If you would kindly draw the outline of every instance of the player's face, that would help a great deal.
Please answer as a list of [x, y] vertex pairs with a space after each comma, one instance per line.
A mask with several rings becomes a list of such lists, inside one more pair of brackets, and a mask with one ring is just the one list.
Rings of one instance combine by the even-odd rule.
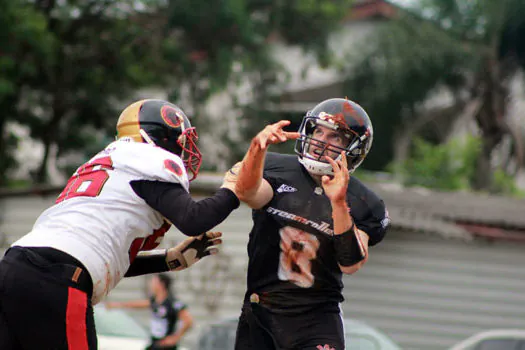
[[337, 158], [340, 155], [341, 151], [337, 149], [331, 147], [327, 149], [327, 144], [332, 146], [344, 148], [348, 145], [348, 139], [344, 136], [343, 132], [331, 129], [327, 127], [321, 125], [317, 125], [314, 130], [312, 134], [313, 139], [308, 150], [308, 153], [315, 158], [317, 158], [323, 155], [329, 156], [333, 159]]
[[151, 294], [156, 295], [161, 289], [162, 291], [162, 285], [158, 277], [154, 276], [150, 279], [149, 287], [150, 291]]

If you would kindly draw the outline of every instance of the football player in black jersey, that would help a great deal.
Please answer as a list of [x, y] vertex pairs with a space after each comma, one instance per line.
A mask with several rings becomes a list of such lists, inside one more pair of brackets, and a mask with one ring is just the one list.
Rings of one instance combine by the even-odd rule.
[[177, 350], [180, 342], [182, 338], [193, 325], [193, 318], [188, 310], [186, 305], [175, 297], [171, 290], [171, 277], [166, 273], [153, 275], [149, 283], [150, 292], [151, 294], [149, 299], [127, 301], [121, 302], [106, 302], [105, 305], [107, 309], [120, 308], [126, 308], [139, 309], [150, 308], [152, 313], [152, 318], [150, 324], [151, 343], [145, 350]]
[[[259, 349], [344, 349], [344, 335], [340, 304], [343, 300], [342, 289], [342, 274], [352, 274], [361, 268], [368, 258], [368, 246], [382, 241], [389, 223], [388, 213], [382, 200], [362, 183], [350, 174], [361, 164], [371, 147], [373, 134], [372, 124], [366, 112], [357, 104], [347, 99], [336, 98], [323, 101], [305, 115], [298, 133], [283, 131], [290, 122], [282, 121], [265, 127], [253, 140], [242, 162], [232, 169], [232, 177], [238, 176], [235, 190], [241, 200], [253, 208], [254, 225], [250, 233], [248, 247], [249, 259], [246, 294], [236, 336], [236, 350]], [[267, 153], [268, 145], [287, 141], [296, 138], [295, 150], [298, 156]]]

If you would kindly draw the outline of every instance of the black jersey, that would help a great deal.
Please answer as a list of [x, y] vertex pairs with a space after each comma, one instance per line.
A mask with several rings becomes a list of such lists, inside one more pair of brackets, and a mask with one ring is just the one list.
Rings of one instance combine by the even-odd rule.
[[169, 296], [161, 303], [157, 303], [154, 297], [150, 298], [150, 303], [152, 314], [150, 329], [152, 340], [160, 340], [171, 334], [173, 334], [176, 329], [177, 322], [179, 318], [179, 312], [187, 307], [185, 304], [177, 300], [173, 297]]
[[[263, 303], [276, 312], [299, 312], [319, 307], [332, 308], [337, 312], [339, 302], [343, 301], [342, 290], [342, 274], [335, 257], [333, 237], [333, 225], [331, 205], [321, 186], [316, 183], [294, 155], [283, 155], [269, 152], [266, 157], [263, 177], [271, 184], [275, 195], [266, 206], [253, 212], [254, 225], [250, 233], [248, 248], [249, 261], [247, 297], [252, 293], [258, 293]], [[383, 239], [389, 221], [384, 202], [356, 178], [351, 177], [348, 188], [347, 199], [355, 225], [370, 236], [369, 245], [375, 245]]]

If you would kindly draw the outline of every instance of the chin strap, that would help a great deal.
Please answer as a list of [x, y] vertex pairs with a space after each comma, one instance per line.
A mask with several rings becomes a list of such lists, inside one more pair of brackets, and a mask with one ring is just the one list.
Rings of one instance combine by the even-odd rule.
[[[307, 158], [303, 156], [299, 158], [299, 162], [303, 165], [310, 174], [315, 175], [321, 176], [324, 175], [333, 175], [333, 170], [330, 164], [324, 163], [311, 159]], [[311, 164], [315, 162], [316, 164]]]
[[148, 144], [155, 145], [155, 144], [151, 138], [149, 136], [143, 129], [139, 129], [139, 132], [142, 137]]

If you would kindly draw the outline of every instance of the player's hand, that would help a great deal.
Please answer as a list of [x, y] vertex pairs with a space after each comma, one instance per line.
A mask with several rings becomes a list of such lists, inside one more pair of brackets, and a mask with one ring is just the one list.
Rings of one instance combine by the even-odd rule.
[[187, 238], [176, 246], [167, 250], [166, 261], [170, 270], [177, 271], [185, 269], [194, 264], [205, 256], [216, 254], [218, 251], [217, 246], [223, 242], [220, 238], [223, 234], [220, 232], [208, 232], [199, 236]]
[[219, 187], [223, 188], [227, 188], [229, 189], [235, 193], [235, 189], [238, 178], [239, 171], [242, 164], [242, 162], [237, 162], [233, 167], [226, 172], [224, 176], [222, 185]]
[[326, 175], [322, 176], [322, 185], [325, 193], [328, 198], [333, 202], [346, 201], [346, 194], [350, 176], [347, 166], [347, 161], [346, 156], [344, 150], [341, 154], [341, 159], [335, 160], [330, 157], [326, 156], [326, 158], [332, 166], [334, 174], [332, 177]]
[[179, 340], [179, 338], [174, 335], [170, 335], [156, 342], [155, 341], [155, 345], [162, 348], [163, 347], [172, 347], [176, 346]]
[[109, 301], [104, 303], [105, 308], [109, 310], [117, 307], [117, 303], [115, 302], [111, 302]]
[[300, 137], [300, 133], [296, 132], [287, 132], [282, 129], [291, 123], [287, 120], [281, 120], [281, 121], [268, 125], [261, 131], [257, 134], [253, 140], [253, 142], [259, 146], [261, 150], [265, 150], [271, 144], [275, 144], [284, 142], [292, 139], [296, 139]]

